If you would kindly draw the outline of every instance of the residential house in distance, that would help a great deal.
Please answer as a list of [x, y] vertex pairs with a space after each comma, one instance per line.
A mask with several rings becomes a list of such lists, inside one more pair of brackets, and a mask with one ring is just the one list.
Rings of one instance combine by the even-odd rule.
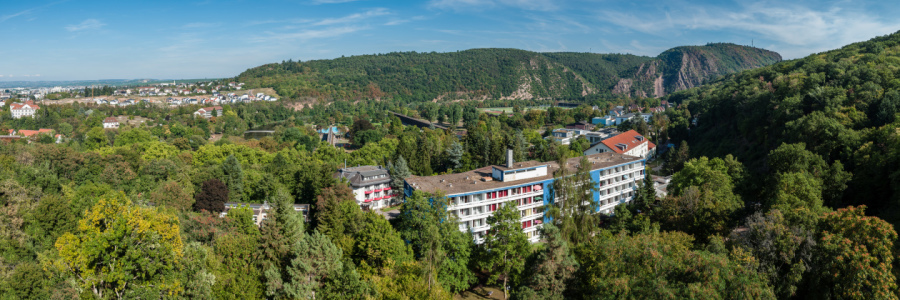
[[591, 123], [595, 125], [611, 126], [615, 124], [615, 122], [616, 118], [611, 116], [606, 116], [602, 117], [596, 117], [592, 118]]
[[106, 129], [114, 129], [119, 128], [119, 122], [117, 118], [113, 117], [108, 117], [103, 120], [103, 128]]
[[566, 125], [565, 128], [570, 129], [591, 130], [593, 130], [594, 126], [593, 124], [584, 121], [580, 121], [578, 122]]
[[591, 155], [599, 153], [605, 153], [612, 152], [614, 153], [640, 157], [646, 159], [651, 158], [655, 149], [656, 145], [651, 142], [646, 138], [634, 130], [628, 131], [606, 139], [598, 143], [593, 145], [588, 149], [584, 151], [584, 155]]
[[585, 136], [592, 145], [618, 133], [617, 129], [613, 128], [604, 128], [598, 131], [593, 131], [578, 129], [559, 128], [554, 130], [553, 131], [551, 136], [546, 138], [558, 141], [563, 145], [571, 144], [571, 142], [581, 136]]
[[553, 130], [552, 135], [548, 139], [555, 140], [559, 142], [563, 145], [569, 145], [574, 138], [576, 137], [574, 132], [572, 131], [560, 128]]
[[635, 118], [635, 114], [633, 113], [629, 113], [625, 114], [618, 116], [615, 117], [615, 124], [612, 125], [618, 125], [623, 123], [626, 121], [632, 120]]
[[[245, 203], [227, 202], [225, 205], [225, 210], [219, 214], [220, 217], [225, 217], [229, 210], [245, 206], [250, 208], [253, 212], [252, 221], [259, 227], [266, 218], [267, 220], [268, 211], [273, 208], [267, 202], [262, 204], [254, 203]], [[295, 211], [300, 212], [303, 217], [304, 222], [309, 222], [309, 204], [294, 204], [293, 207]]]
[[591, 131], [584, 133], [588, 140], [591, 145], [593, 145], [613, 136], [614, 136], [620, 133], [616, 128], [612, 127], [604, 128], [595, 131]]
[[27, 101], [24, 103], [13, 103], [10, 105], [11, 113], [13, 118], [18, 119], [24, 117], [33, 117], [35, 113], [40, 107], [36, 105], [31, 101]]
[[615, 108], [610, 110], [609, 112], [609, 116], [616, 117], [620, 116], [625, 114], [624, 106], [618, 106]]
[[62, 142], [62, 134], [55, 134], [53, 129], [26, 130], [11, 130], [9, 131], [10, 135], [15, 135], [20, 136], [27, 139], [29, 143], [38, 139], [42, 135], [50, 135], [54, 138], [54, 142], [58, 144]]
[[214, 106], [210, 107], [204, 107], [197, 110], [193, 115], [198, 116], [209, 119], [209, 118], [213, 117], [213, 111], [216, 111], [216, 116], [221, 116], [222, 112], [222, 107], [220, 106]]
[[355, 196], [356, 202], [364, 210], [377, 209], [389, 206], [395, 198], [390, 185], [391, 178], [387, 169], [377, 166], [360, 166], [356, 167], [344, 168], [338, 170], [334, 175], [335, 178], [348, 180]]
[[[540, 241], [539, 230], [543, 223], [550, 220], [544, 214], [544, 207], [551, 203], [552, 187], [554, 180], [553, 173], [561, 167], [567, 168], [574, 174], [578, 168], [581, 157], [570, 158], [563, 167], [554, 162], [530, 161], [515, 163], [509, 152], [506, 165], [500, 166], [489, 166], [471, 171], [461, 173], [422, 177], [412, 176], [405, 181], [404, 193], [408, 198], [415, 191], [445, 194], [448, 202], [447, 211], [459, 218], [459, 231], [471, 232], [476, 243], [483, 243], [485, 235], [490, 228], [486, 220], [498, 209], [504, 205], [513, 205], [519, 212], [522, 229], [531, 243]], [[637, 157], [608, 152], [587, 156], [593, 185], [596, 187], [592, 197], [599, 207], [597, 213], [611, 214], [617, 205], [630, 202], [633, 198], [638, 181], [643, 178], [645, 161]], [[567, 200], [556, 198], [555, 203]]]

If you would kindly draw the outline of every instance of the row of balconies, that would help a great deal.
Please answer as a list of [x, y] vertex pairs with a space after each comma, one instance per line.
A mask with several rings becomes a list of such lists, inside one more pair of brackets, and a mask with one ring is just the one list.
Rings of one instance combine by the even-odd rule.
[[388, 187], [378, 188], [367, 188], [364, 190], [364, 194], [370, 194], [376, 192], [386, 191], [390, 191], [391, 189], [391, 187], [389, 185]]
[[459, 209], [475, 207], [480, 205], [500, 203], [521, 198], [533, 197], [536, 196], [543, 195], [543, 189], [538, 191], [526, 192], [507, 196], [490, 199], [485, 199], [478, 201], [471, 200], [467, 203], [463, 203], [453, 204], [448, 205], [448, 209]]

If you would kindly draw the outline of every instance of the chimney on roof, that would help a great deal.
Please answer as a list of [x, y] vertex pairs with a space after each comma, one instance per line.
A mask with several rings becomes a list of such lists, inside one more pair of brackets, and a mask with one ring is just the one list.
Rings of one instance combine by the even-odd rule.
[[507, 168], [513, 168], [514, 161], [513, 158], [513, 150], [511, 149], [507, 149]]

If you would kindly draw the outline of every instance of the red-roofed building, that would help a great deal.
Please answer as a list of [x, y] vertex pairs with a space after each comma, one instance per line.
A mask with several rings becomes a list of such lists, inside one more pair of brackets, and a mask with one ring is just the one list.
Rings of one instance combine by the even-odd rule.
[[110, 129], [119, 128], [119, 122], [117, 118], [113, 117], [108, 117], [103, 120], [103, 125], [104, 129]]
[[650, 145], [655, 146], [645, 137], [641, 135], [634, 130], [630, 130], [620, 134], [606, 139], [592, 146], [588, 149], [584, 151], [585, 156], [599, 153], [610, 152], [644, 158], [647, 158], [651, 156]]
[[10, 129], [10, 135], [13, 135], [13, 132], [15, 132], [15, 135], [28, 139], [29, 143], [38, 139], [40, 135], [49, 135], [54, 137], [56, 143], [62, 143], [62, 135], [58, 134], [54, 134], [54, 129], [40, 129], [38, 130], [19, 130], [15, 131]]
[[213, 106], [211, 107], [205, 107], [200, 109], [193, 114], [196, 116], [200, 116], [208, 119], [212, 117], [213, 117], [212, 112], [214, 111], [218, 112], [216, 116], [221, 116], [222, 114], [222, 107], [220, 106]]
[[24, 117], [33, 117], [37, 109], [41, 108], [37, 105], [36, 105], [31, 101], [27, 101], [24, 103], [14, 103], [10, 104], [11, 113], [13, 118], [18, 119]]
[[41, 129], [37, 130], [18, 130], [17, 134], [26, 137], [31, 137], [38, 134], [49, 134], [53, 132], [53, 130], [51, 129]]

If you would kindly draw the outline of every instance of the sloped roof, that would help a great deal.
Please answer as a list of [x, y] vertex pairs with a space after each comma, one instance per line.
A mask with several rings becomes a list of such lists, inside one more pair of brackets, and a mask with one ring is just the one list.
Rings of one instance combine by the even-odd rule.
[[206, 107], [199, 109], [202, 110], [205, 112], [210, 112], [214, 110], [219, 111], [223, 110], [221, 106], [213, 106], [211, 107]]
[[108, 117], [103, 120], [103, 123], [118, 123], [118, 119], [114, 117]]
[[[340, 169], [334, 175], [335, 178], [346, 178], [350, 182], [351, 186], [356, 187], [365, 186], [390, 182], [390, 177], [387, 170], [378, 166], [362, 166], [358, 167], [353, 167]], [[366, 180], [365, 177], [372, 177], [378, 175], [387, 175], [387, 176], [380, 178]]]
[[35, 110], [39, 109], [39, 106], [30, 101], [25, 102], [27, 103], [14, 103], [10, 104], [10, 108], [15, 110], [19, 110], [27, 107], [31, 109]]
[[[610, 149], [616, 153], [623, 154], [628, 151], [644, 143], [648, 143], [649, 140], [638, 133], [634, 130], [630, 130], [620, 134], [604, 140], [600, 142], [605, 145]], [[619, 145], [626, 145], [625, 149], [620, 148]]]
[[30, 137], [37, 134], [50, 133], [54, 130], [50, 129], [40, 129], [38, 130], [18, 130], [18, 134], [26, 137]]

